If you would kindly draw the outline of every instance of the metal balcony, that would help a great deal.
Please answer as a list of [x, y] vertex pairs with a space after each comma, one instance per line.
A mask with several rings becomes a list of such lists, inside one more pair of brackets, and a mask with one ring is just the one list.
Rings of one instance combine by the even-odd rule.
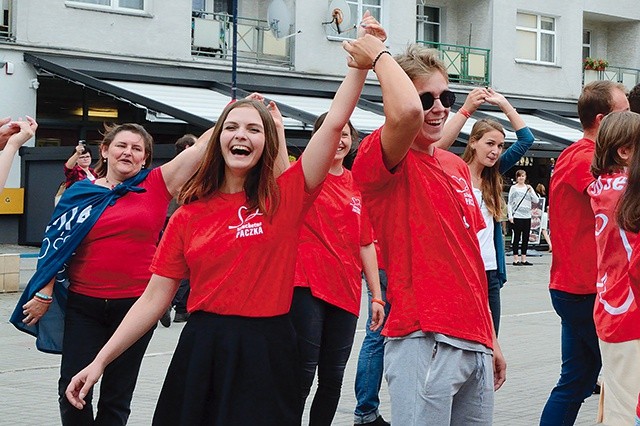
[[462, 84], [485, 86], [490, 85], [490, 50], [486, 49], [468, 46], [448, 44], [428, 41], [417, 41], [417, 42], [433, 48], [440, 52], [440, 58], [443, 62], [448, 72], [450, 82]]
[[[294, 38], [275, 39], [266, 20], [238, 17], [238, 32], [237, 57], [239, 62], [271, 65], [292, 68], [291, 53], [292, 45], [290, 41]], [[233, 48], [233, 20], [231, 15], [224, 13], [212, 13], [193, 11], [192, 15], [191, 36], [191, 52], [193, 57], [218, 58], [231, 61]]]
[[608, 80], [621, 83], [630, 91], [636, 84], [640, 83], [640, 70], [632, 68], [611, 66], [607, 66], [604, 70], [583, 70], [583, 83], [586, 84], [593, 81], [600, 80]]

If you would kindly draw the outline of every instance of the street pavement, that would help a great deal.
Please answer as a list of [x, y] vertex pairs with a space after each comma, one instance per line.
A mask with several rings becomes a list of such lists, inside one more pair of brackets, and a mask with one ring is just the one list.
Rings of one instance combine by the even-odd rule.
[[[551, 389], [557, 380], [560, 368], [560, 321], [552, 309], [547, 289], [551, 255], [543, 253], [542, 257], [530, 257], [532, 267], [508, 267], [509, 281], [502, 290], [502, 314], [500, 340], [508, 365], [506, 384], [496, 393], [494, 425], [524, 426], [537, 425], [542, 408]], [[57, 385], [60, 357], [36, 351], [33, 337], [16, 330], [8, 321], [19, 294], [0, 294], [0, 414], [0, 425], [25, 426], [59, 424], [57, 401]], [[183, 324], [172, 324], [170, 328], [158, 327], [144, 358], [132, 404], [129, 425], [149, 425], [160, 389]], [[355, 403], [353, 387], [358, 353], [364, 334], [366, 315], [364, 311], [359, 320], [352, 354], [347, 367], [341, 398], [333, 425], [353, 425], [353, 410]], [[0, 246], [0, 253], [23, 253], [21, 260], [21, 286], [26, 283], [35, 266], [36, 249], [17, 246]], [[597, 395], [587, 399], [580, 412], [576, 425], [594, 425], [597, 408]], [[383, 382], [381, 393], [381, 412], [386, 419], [390, 419], [390, 403], [386, 386]]]

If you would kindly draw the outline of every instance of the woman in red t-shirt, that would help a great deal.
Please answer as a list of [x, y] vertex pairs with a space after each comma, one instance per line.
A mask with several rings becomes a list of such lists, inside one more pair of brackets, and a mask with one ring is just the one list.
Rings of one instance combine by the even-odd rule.
[[[202, 157], [206, 140], [202, 140], [192, 150], [145, 174], [152, 162], [153, 140], [150, 134], [139, 124], [127, 123], [107, 128], [100, 146], [101, 161], [95, 171], [98, 178], [92, 183], [117, 193], [126, 192], [102, 212], [68, 261], [69, 287], [65, 310], [59, 388], [59, 399], [62, 424], [85, 425], [97, 423], [115, 425], [126, 424], [130, 411], [130, 404], [141, 362], [153, 331], [148, 331], [108, 369], [101, 384], [100, 398], [95, 416], [91, 404], [92, 394], [87, 395], [88, 408], [77, 410], [65, 398], [64, 393], [71, 378], [89, 363], [113, 333], [130, 308], [143, 292], [151, 274], [149, 270], [169, 202], [179, 189], [195, 172]], [[24, 324], [34, 326], [50, 308], [54, 292], [54, 278], [24, 305]], [[136, 186], [141, 189], [128, 192], [127, 185], [122, 183], [139, 175], [144, 177]]]
[[[227, 106], [216, 124], [203, 163], [194, 177], [182, 190], [180, 198], [186, 204], [177, 210], [169, 222], [151, 267], [153, 274], [143, 295], [126, 316], [119, 328], [90, 365], [73, 378], [67, 389], [67, 397], [76, 408], [83, 408], [85, 395], [115, 358], [149, 330], [160, 318], [177, 290], [181, 277], [190, 277], [191, 290], [187, 308], [191, 315], [182, 333], [166, 377], [153, 420], [154, 425], [231, 424], [248, 425], [300, 425], [299, 402], [297, 363], [295, 335], [288, 314], [292, 297], [296, 249], [304, 215], [312, 203], [328, 171], [338, 145], [340, 133], [356, 105], [367, 74], [376, 55], [386, 48], [377, 37], [362, 37], [350, 43], [361, 47], [351, 54], [349, 71], [337, 92], [325, 123], [308, 145], [300, 161], [277, 177], [273, 166], [279, 151], [275, 122], [262, 103], [252, 100], [242, 100]], [[372, 23], [368, 28], [379, 28]]]
[[[355, 184], [350, 171], [343, 167], [343, 160], [350, 153], [353, 141], [358, 139], [358, 133], [349, 121], [342, 130], [337, 150], [327, 177], [320, 193], [305, 217], [297, 252], [294, 296], [291, 308], [292, 321], [296, 331], [300, 358], [302, 409], [310, 391], [317, 367], [318, 373], [318, 389], [314, 397], [309, 417], [311, 425], [331, 425], [340, 396], [345, 367], [351, 351], [360, 307], [363, 270], [372, 294], [372, 330], [377, 330], [382, 324], [384, 313], [375, 248], [373, 242], [371, 226], [363, 209], [361, 195]], [[326, 118], [326, 113], [318, 118], [314, 125], [314, 135]]]
[[[603, 423], [608, 424], [630, 424], [634, 416], [640, 384], [640, 311], [637, 298], [638, 288], [631, 278], [633, 269], [633, 247], [637, 248], [638, 216], [638, 205], [637, 180], [619, 203], [628, 181], [638, 178], [638, 171], [630, 177], [628, 167], [632, 153], [640, 151], [640, 115], [629, 112], [615, 112], [608, 115], [602, 120], [596, 139], [595, 151], [591, 171], [596, 179], [588, 188], [596, 225], [595, 234], [597, 253], [597, 297], [594, 310], [594, 319], [602, 356], [602, 371], [604, 387], [602, 409]], [[617, 215], [622, 217], [622, 229], [615, 219]], [[637, 220], [623, 220], [631, 215]], [[629, 201], [636, 210], [629, 209]]]

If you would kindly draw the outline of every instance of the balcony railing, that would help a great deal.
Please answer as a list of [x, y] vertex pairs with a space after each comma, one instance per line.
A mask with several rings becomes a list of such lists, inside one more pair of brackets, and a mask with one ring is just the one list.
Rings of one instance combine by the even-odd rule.
[[[239, 62], [246, 62], [279, 66], [292, 67], [291, 56], [291, 38], [275, 39], [266, 20], [238, 17], [237, 57]], [[201, 57], [220, 58], [231, 60], [233, 48], [233, 27], [232, 16], [225, 13], [212, 13], [193, 11], [192, 16], [191, 36], [192, 42], [191, 55]]]
[[450, 81], [456, 83], [486, 86], [490, 85], [490, 76], [489, 72], [490, 58], [490, 50], [468, 46], [448, 44], [426, 41], [419, 41], [417, 42], [438, 50], [440, 53], [440, 59], [443, 61], [448, 72]]
[[2, 16], [0, 22], [0, 41], [10, 41], [14, 40], [12, 25], [12, 2], [8, 2], [7, 6], [3, 6], [2, 12]]
[[598, 80], [608, 80], [621, 83], [630, 91], [636, 84], [640, 83], [640, 70], [631, 68], [623, 67], [608, 66], [603, 70], [599, 71], [593, 70], [583, 70], [583, 80], [584, 84]]

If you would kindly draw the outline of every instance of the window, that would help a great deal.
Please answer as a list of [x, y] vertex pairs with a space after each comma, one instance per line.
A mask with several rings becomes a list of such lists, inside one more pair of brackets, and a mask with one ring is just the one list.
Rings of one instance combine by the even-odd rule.
[[[377, 20], [382, 23], [381, 15], [382, 17], [382, 0], [347, 0], [346, 2], [350, 9], [351, 21], [354, 25], [358, 24], [366, 10], [369, 10], [372, 16]], [[354, 30], [345, 34], [345, 36], [355, 38], [357, 33]]]
[[192, 10], [195, 11], [205, 12], [222, 13], [232, 14], [232, 2], [229, 0], [192, 0]]
[[582, 58], [583, 60], [588, 57], [591, 57], [591, 31], [587, 30], [583, 30], [583, 39]]
[[66, 3], [70, 4], [77, 3], [75, 4], [94, 5], [96, 9], [102, 9], [124, 11], [129, 11], [133, 12], [138, 11], [145, 11], [145, 0], [73, 0]]
[[523, 60], [551, 64], [555, 63], [555, 38], [556, 33], [555, 18], [525, 13], [517, 13], [517, 22], [516, 31], [517, 35], [516, 58]]
[[440, 21], [440, 8], [425, 6], [422, 0], [417, 0], [417, 25], [416, 40], [423, 41], [440, 42], [440, 30], [441, 26]]

